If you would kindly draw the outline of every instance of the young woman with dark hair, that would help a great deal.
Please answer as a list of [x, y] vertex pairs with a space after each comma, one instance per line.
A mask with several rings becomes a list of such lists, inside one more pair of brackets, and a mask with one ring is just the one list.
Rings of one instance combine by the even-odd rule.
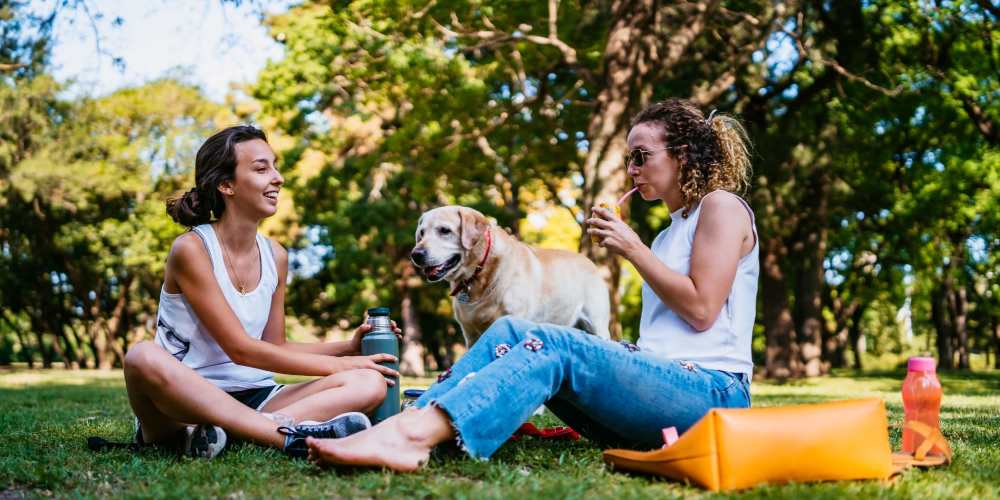
[[[166, 203], [172, 219], [192, 229], [175, 239], [167, 259], [159, 305], [155, 341], [141, 342], [129, 349], [123, 365], [130, 404], [136, 416], [136, 443], [166, 443], [178, 445], [186, 454], [211, 458], [222, 450], [229, 435], [280, 448], [292, 456], [305, 456], [305, 436], [342, 437], [371, 426], [364, 413], [381, 404], [386, 392], [387, 377], [399, 374], [377, 363], [394, 360], [390, 355], [359, 356], [362, 335], [371, 327], [362, 324], [349, 341], [326, 343], [294, 343], [286, 341], [284, 303], [289, 256], [283, 247], [256, 232], [260, 221], [276, 212], [279, 192], [284, 181], [263, 131], [250, 126], [234, 126], [216, 133], [201, 146], [196, 157], [194, 189]], [[287, 385], [275, 384], [272, 372], [323, 377], [313, 381]]]
[[682, 433], [713, 407], [746, 407], [750, 405], [749, 383], [752, 372], [751, 339], [755, 313], [758, 270], [758, 243], [752, 210], [736, 193], [747, 186], [750, 165], [745, 134], [736, 120], [713, 113], [707, 117], [690, 102], [674, 99], [653, 105], [635, 116], [629, 135], [625, 167], [643, 200], [665, 202], [671, 210], [672, 223], [647, 248], [630, 227], [609, 210], [594, 208], [587, 232], [609, 251], [630, 261], [644, 279], [639, 345], [613, 342], [563, 327], [504, 317], [494, 323], [471, 349], [419, 399], [416, 406], [372, 428], [343, 439], [307, 439], [311, 461], [323, 464], [376, 465], [404, 472], [420, 468], [434, 445], [453, 438], [470, 456], [488, 459], [543, 402], [561, 420], [599, 444], [653, 449], [662, 445], [661, 429], [675, 425]]

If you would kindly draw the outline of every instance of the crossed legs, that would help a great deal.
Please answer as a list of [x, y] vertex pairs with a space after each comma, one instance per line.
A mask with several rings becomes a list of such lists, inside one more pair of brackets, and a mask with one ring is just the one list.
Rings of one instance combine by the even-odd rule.
[[[149, 442], [159, 442], [170, 439], [185, 425], [200, 423], [216, 425], [237, 437], [280, 449], [284, 444], [285, 436], [277, 432], [278, 424], [236, 400], [172, 356], [153, 342], [142, 342], [129, 349], [124, 362], [125, 379], [130, 405], [141, 423], [143, 439]], [[345, 411], [370, 411], [384, 399], [386, 389], [383, 377], [372, 370], [352, 370], [331, 375], [314, 381], [291, 385], [279, 392], [261, 411], [284, 413], [297, 421], [306, 419], [325, 420]]]

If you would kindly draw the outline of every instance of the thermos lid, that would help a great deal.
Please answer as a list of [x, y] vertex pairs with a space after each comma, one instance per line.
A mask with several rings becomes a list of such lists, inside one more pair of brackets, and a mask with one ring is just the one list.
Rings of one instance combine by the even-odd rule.
[[389, 316], [392, 310], [388, 307], [376, 307], [374, 308], [369, 308], [367, 311], [369, 317], [380, 316]]
[[933, 357], [911, 357], [908, 361], [908, 371], [929, 372], [934, 372], [936, 363]]

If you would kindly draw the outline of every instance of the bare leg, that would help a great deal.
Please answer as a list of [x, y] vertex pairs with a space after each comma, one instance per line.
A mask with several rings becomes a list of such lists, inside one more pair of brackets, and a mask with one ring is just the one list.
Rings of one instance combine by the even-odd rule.
[[386, 382], [384, 376], [373, 370], [351, 370], [345, 372], [341, 372], [313, 381], [290, 385], [284, 388], [263, 407], [260, 411], [281, 413], [290, 416], [297, 422], [303, 420], [314, 420], [323, 421], [346, 412], [353, 411], [370, 412], [384, 400], [386, 393]]
[[341, 439], [320, 439], [308, 438], [309, 460], [319, 465], [334, 465], [377, 466], [389, 468], [401, 472], [408, 472], [417, 470], [426, 462], [433, 447], [442, 442], [454, 438], [455, 434], [448, 415], [440, 409], [433, 406], [428, 406], [422, 409], [405, 411], [390, 418], [375, 427]]
[[131, 407], [140, 420], [144, 439], [150, 442], [157, 442], [168, 438], [186, 423], [206, 423], [219, 426], [236, 436], [281, 449], [286, 437], [277, 432], [277, 424], [242, 404], [180, 362], [154, 343], [146, 341], [138, 344], [129, 349], [124, 362], [126, 386]]

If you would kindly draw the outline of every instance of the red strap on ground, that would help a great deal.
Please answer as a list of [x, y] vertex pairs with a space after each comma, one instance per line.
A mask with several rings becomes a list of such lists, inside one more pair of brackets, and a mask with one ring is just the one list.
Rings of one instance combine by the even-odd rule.
[[542, 428], [540, 429], [530, 422], [521, 425], [510, 439], [517, 440], [525, 436], [530, 436], [542, 439], [558, 439], [575, 441], [580, 439], [580, 434], [568, 426], [561, 426]]

